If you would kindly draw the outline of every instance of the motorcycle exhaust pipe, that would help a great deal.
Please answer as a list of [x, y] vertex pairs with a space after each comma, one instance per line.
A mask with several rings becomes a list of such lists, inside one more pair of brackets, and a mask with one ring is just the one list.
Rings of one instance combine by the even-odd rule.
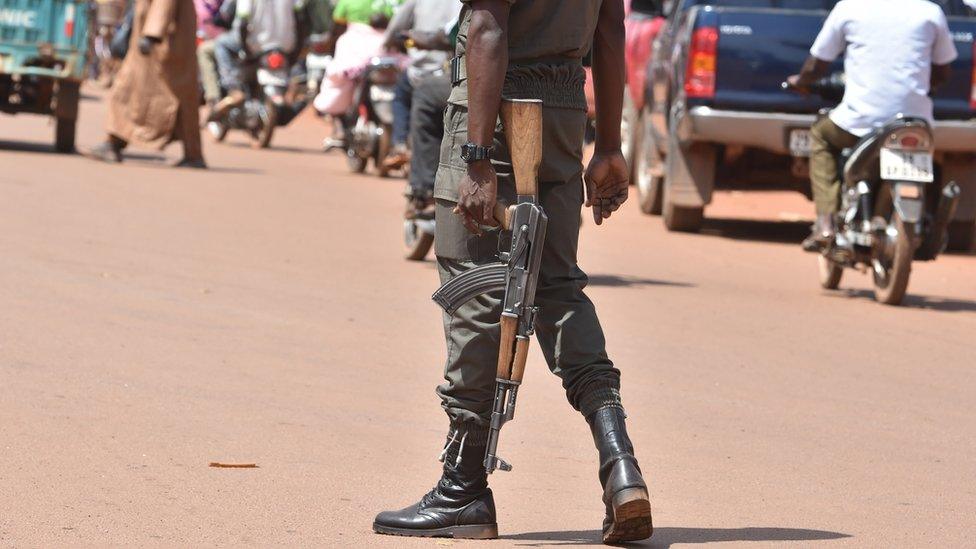
[[925, 240], [916, 253], [916, 258], [922, 260], [934, 260], [939, 254], [943, 252], [947, 244], [947, 229], [954, 216], [961, 194], [961, 188], [952, 180], [942, 190], [934, 219]]

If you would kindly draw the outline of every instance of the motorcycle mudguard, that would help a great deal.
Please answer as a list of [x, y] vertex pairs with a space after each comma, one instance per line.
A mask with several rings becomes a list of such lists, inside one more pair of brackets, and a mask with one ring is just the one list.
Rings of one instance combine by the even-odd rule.
[[892, 192], [894, 207], [901, 218], [905, 223], [914, 224], [920, 222], [923, 216], [925, 203], [924, 192], [924, 185], [919, 183], [901, 182], [897, 182], [892, 185]]

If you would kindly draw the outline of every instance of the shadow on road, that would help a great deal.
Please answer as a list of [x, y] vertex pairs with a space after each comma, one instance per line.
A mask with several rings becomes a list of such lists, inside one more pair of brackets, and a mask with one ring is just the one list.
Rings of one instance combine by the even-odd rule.
[[[932, 310], [946, 312], [976, 312], [976, 302], [972, 301], [934, 296], [925, 296], [908, 294], [904, 299], [902, 306], [908, 308]], [[838, 297], [860, 299], [874, 300], [874, 295], [872, 291], [864, 289], [844, 289], [837, 292], [832, 292], [827, 295]]]
[[[718, 528], [655, 527], [652, 539], [643, 542], [624, 545], [634, 547], [670, 548], [672, 544], [695, 544], [719, 542], [736, 542], [812, 541], [831, 540], [852, 537], [847, 534], [822, 530], [768, 527]], [[572, 545], [601, 544], [601, 532], [596, 530], [585, 531], [539, 532], [502, 536], [503, 539], [528, 542], [516, 544], [522, 546]]]
[[[321, 155], [325, 153], [321, 149], [289, 146], [285, 146], [272, 144], [266, 150], [299, 154], [317, 154]], [[228, 142], [226, 141], [222, 144], [237, 148], [245, 148], [254, 150], [250, 143], [234, 141], [235, 142]]]
[[66, 154], [64, 153], [59, 153], [54, 149], [53, 136], [51, 142], [26, 142], [18, 141], [0, 140], [0, 152], [8, 151], [13, 152], [42, 153], [45, 154]]
[[652, 286], [693, 287], [694, 284], [636, 277], [624, 275], [588, 275], [588, 286], [625, 287]]
[[700, 234], [739, 240], [748, 240], [777, 243], [799, 243], [810, 234], [811, 223], [807, 221], [779, 221], [753, 220], [726, 218], [706, 218]]

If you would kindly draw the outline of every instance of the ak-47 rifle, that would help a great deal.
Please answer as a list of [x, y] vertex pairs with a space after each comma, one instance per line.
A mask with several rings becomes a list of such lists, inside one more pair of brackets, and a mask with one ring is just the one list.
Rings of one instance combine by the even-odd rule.
[[541, 161], [542, 133], [542, 102], [535, 100], [504, 100], [501, 107], [502, 122], [511, 157], [518, 203], [507, 208], [496, 206], [495, 216], [502, 227], [512, 233], [509, 252], [500, 254], [500, 262], [481, 266], [467, 271], [451, 280], [435, 292], [432, 299], [451, 315], [467, 301], [483, 293], [505, 289], [500, 325], [501, 334], [494, 401], [484, 465], [489, 474], [497, 468], [508, 472], [512, 466], [496, 455], [500, 429], [505, 423], [513, 419], [518, 389], [522, 379], [537, 310], [534, 303], [548, 218], [538, 202], [538, 169]]

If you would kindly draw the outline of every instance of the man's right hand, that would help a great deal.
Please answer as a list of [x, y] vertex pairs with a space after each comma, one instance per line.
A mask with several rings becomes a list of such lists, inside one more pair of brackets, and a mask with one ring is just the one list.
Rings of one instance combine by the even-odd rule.
[[483, 226], [493, 227], [498, 225], [494, 217], [494, 209], [497, 199], [497, 176], [494, 168], [489, 160], [479, 160], [468, 165], [467, 173], [458, 186], [459, 200], [454, 210], [455, 214], [460, 215], [464, 226], [472, 233], [480, 236], [483, 232]]

